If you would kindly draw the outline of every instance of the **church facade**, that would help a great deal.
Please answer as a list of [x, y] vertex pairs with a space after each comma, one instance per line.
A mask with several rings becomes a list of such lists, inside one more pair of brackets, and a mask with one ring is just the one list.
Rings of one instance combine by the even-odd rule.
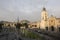
[[38, 28], [43, 29], [49, 31], [56, 31], [54, 32], [59, 31], [60, 31], [60, 18], [57, 18], [52, 15], [50, 16], [49, 18], [48, 13], [46, 9], [47, 8], [43, 8], [42, 12], [41, 13], [41, 20], [37, 22], [34, 22], [30, 24], [30, 28]]

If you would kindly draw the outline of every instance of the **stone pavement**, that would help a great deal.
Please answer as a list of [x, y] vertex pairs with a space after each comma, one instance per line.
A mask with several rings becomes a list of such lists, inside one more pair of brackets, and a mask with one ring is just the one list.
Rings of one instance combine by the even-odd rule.
[[12, 40], [16, 39], [17, 40], [17, 38], [15, 34], [11, 32], [12, 33], [5, 32], [7, 33], [0, 33], [0, 40]]

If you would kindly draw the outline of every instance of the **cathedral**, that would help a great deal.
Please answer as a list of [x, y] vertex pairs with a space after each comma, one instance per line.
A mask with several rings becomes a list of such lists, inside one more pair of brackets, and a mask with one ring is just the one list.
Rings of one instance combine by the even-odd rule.
[[57, 32], [60, 31], [60, 18], [56, 18], [55, 16], [51, 15], [49, 18], [48, 13], [46, 9], [47, 8], [43, 8], [41, 12], [41, 20], [37, 22], [33, 22], [29, 24], [31, 25], [29, 27], [33, 29], [34, 28], [44, 29], [44, 30]]

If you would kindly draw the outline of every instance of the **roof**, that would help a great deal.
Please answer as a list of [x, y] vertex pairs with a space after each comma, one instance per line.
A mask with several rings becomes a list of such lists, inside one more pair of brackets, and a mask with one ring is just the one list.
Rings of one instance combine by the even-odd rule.
[[56, 19], [60, 19], [60, 18], [56, 18]]

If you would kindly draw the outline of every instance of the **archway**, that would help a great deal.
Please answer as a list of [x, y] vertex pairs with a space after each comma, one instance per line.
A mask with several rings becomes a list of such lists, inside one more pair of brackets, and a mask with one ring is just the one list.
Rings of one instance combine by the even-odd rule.
[[46, 31], [48, 31], [48, 27], [46, 27]]
[[37, 25], [34, 26], [37, 27]]
[[51, 31], [54, 31], [54, 26], [51, 26]]
[[60, 31], [60, 26], [59, 28], [59, 33]]

